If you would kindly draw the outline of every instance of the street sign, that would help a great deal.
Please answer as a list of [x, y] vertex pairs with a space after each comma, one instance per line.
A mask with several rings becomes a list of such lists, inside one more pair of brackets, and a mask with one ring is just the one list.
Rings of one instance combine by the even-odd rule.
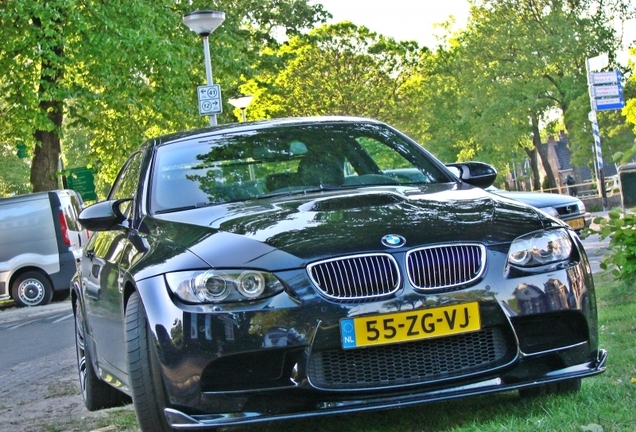
[[601, 111], [619, 109], [625, 107], [625, 100], [621, 97], [617, 97], [613, 98], [594, 99], [594, 109], [597, 111]]
[[97, 199], [93, 172], [86, 167], [82, 167], [78, 168], [72, 168], [68, 170], [69, 174], [67, 177], [67, 187], [80, 193], [84, 201], [93, 201]]
[[603, 53], [603, 54], [590, 58], [587, 59], [587, 64], [590, 71], [603, 69], [604, 67], [608, 66], [609, 62], [609, 58], [607, 53]]
[[26, 144], [22, 143], [18, 143], [16, 147], [17, 147], [17, 152], [16, 154], [18, 158], [23, 159], [28, 157], [27, 147]]
[[588, 78], [589, 84], [594, 85], [601, 84], [605, 84], [620, 83], [622, 76], [619, 71], [612, 71], [610, 72], [601, 72], [593, 73], [589, 74]]
[[590, 90], [592, 98], [611, 97], [618, 97], [623, 95], [623, 87], [619, 84], [612, 84], [608, 85], [604, 85], [590, 86]]
[[594, 110], [590, 110], [588, 114], [588, 120], [591, 122], [597, 122], [597, 118], [596, 113]]
[[197, 92], [200, 115], [204, 116], [209, 115], [214, 115], [222, 113], [221, 89], [219, 84], [213, 84], [215, 85], [203, 86], [197, 86]]

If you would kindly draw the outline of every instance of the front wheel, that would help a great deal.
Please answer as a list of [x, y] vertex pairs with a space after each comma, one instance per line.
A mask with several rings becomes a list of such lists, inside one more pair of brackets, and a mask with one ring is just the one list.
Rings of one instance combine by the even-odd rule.
[[172, 430], [166, 420], [164, 409], [168, 406], [165, 394], [155, 347], [152, 343], [154, 337], [149, 332], [144, 308], [138, 293], [134, 292], [129, 299], [126, 308], [126, 332], [127, 360], [128, 372], [135, 410], [140, 428], [143, 432], [166, 432]]
[[53, 296], [53, 291], [51, 283], [45, 275], [36, 271], [27, 271], [16, 278], [12, 285], [11, 292], [14, 302], [19, 306], [24, 307], [39, 306], [48, 304], [51, 300]]
[[89, 411], [93, 411], [101, 409], [114, 407], [130, 403], [129, 397], [125, 395], [99, 378], [95, 372], [93, 367], [89, 350], [86, 345], [85, 329], [85, 325], [82, 313], [77, 305], [74, 312], [75, 316], [75, 333], [78, 373], [81, 392], [85, 405]]

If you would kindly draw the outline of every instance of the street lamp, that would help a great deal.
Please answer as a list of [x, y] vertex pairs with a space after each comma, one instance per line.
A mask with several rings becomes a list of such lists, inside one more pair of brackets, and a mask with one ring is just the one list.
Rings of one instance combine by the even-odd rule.
[[245, 109], [249, 106], [253, 99], [253, 95], [248, 95], [237, 98], [232, 98], [227, 101], [236, 108], [240, 108], [242, 116], [242, 121], [246, 123], [246, 118]]
[[[210, 10], [204, 10], [202, 11], [197, 11], [185, 14], [183, 17], [183, 23], [193, 31], [202, 37], [203, 41], [206, 73], [208, 86], [213, 86], [213, 81], [208, 37], [214, 30], [222, 24], [225, 19], [225, 13], [223, 12]], [[210, 125], [217, 125], [216, 114], [210, 114]]]

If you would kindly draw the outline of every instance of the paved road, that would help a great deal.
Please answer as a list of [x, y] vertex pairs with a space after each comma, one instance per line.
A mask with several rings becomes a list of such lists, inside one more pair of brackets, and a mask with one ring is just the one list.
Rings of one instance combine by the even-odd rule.
[[25, 362], [30, 362], [74, 346], [74, 330], [72, 309], [70, 300], [33, 308], [9, 308], [0, 310], [0, 339], [2, 343], [2, 350], [0, 350], [0, 373], [10, 371], [15, 365]]
[[[588, 255], [593, 273], [595, 274], [601, 271], [600, 263], [603, 259], [603, 255], [610, 251], [607, 248], [609, 243], [609, 239], [600, 240], [599, 235], [594, 234], [583, 240], [582, 241]], [[592, 213], [593, 218], [600, 217], [607, 217], [608, 211], [598, 212]], [[591, 228], [598, 228], [598, 225], [593, 224]]]

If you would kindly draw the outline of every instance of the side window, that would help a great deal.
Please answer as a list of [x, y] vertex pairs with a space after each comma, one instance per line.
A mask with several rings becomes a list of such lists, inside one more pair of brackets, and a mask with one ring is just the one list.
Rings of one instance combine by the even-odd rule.
[[444, 175], [428, 160], [421, 155], [417, 155], [407, 147], [403, 146], [397, 141], [390, 146], [371, 137], [362, 137], [357, 139], [358, 144], [362, 147], [382, 172], [382, 174], [393, 179], [401, 184], [434, 183], [448, 181], [450, 180]]
[[372, 138], [368, 138], [359, 138], [358, 143], [362, 146], [375, 162], [382, 171], [386, 171], [398, 169], [406, 169], [415, 168], [415, 166], [399, 153], [386, 145]]
[[[131, 156], [120, 172], [109, 194], [109, 200], [128, 199], [133, 199], [138, 186], [142, 156], [142, 152], [137, 152]], [[132, 202], [128, 202], [123, 204], [120, 208], [123, 213], [128, 217], [131, 217]]]

